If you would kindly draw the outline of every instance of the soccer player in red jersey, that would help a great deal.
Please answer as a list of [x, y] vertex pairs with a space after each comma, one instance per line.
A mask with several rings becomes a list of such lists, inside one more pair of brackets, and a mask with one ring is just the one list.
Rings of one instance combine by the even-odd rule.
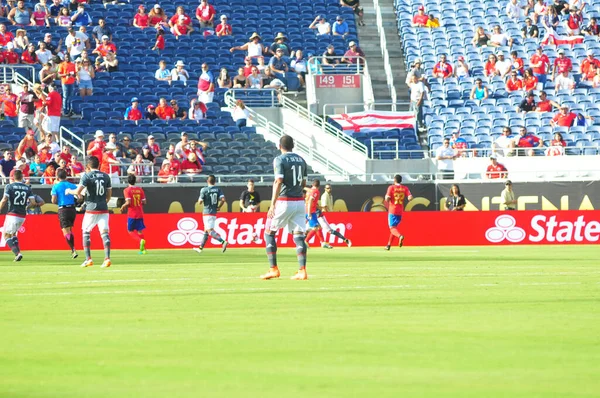
[[396, 236], [399, 240], [399, 248], [403, 245], [404, 236], [400, 234], [397, 228], [401, 221], [404, 208], [404, 200], [407, 198], [409, 202], [413, 197], [408, 188], [402, 184], [402, 176], [398, 174], [394, 176], [394, 184], [388, 187], [385, 197], [385, 201], [388, 205], [388, 223], [390, 230], [390, 235], [385, 250], [390, 250], [393, 239]]
[[307, 233], [305, 241], [307, 242], [316, 234], [321, 246], [322, 247], [328, 249], [334, 248], [326, 242], [324, 242], [324, 237], [318, 219], [317, 211], [320, 194], [319, 190], [320, 182], [317, 178], [312, 182], [312, 187], [306, 189], [306, 218], [309, 225], [309, 232]]
[[121, 208], [122, 214], [127, 209], [128, 219], [128, 232], [131, 237], [139, 243], [140, 247], [140, 254], [146, 254], [145, 240], [143, 231], [145, 228], [143, 217], [143, 207], [146, 203], [145, 193], [141, 187], [135, 186], [136, 182], [136, 176], [132, 174], [129, 174], [127, 179], [129, 186], [124, 191], [125, 202]]

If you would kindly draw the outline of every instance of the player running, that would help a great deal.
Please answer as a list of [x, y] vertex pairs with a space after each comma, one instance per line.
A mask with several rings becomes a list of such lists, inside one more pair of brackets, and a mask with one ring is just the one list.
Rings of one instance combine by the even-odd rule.
[[202, 253], [204, 247], [210, 235], [221, 243], [223, 253], [225, 252], [228, 244], [214, 229], [216, 220], [217, 211], [220, 210], [225, 202], [225, 197], [221, 189], [215, 186], [216, 179], [214, 175], [209, 175], [207, 179], [208, 186], [201, 189], [200, 195], [198, 201], [199, 204], [204, 204], [203, 212], [204, 234], [200, 246], [194, 249], [197, 253]]
[[128, 174], [127, 180], [129, 185], [123, 192], [125, 201], [121, 208], [121, 213], [124, 213], [127, 209], [128, 219], [128, 223], [127, 227], [128, 233], [135, 241], [139, 243], [139, 254], [146, 254], [146, 241], [144, 235], [145, 226], [143, 216], [143, 207], [146, 203], [146, 199], [144, 191], [141, 187], [135, 186], [136, 182], [136, 176], [132, 174]]
[[3, 197], [0, 203], [0, 212], [8, 204], [8, 212], [4, 224], [3, 232], [6, 243], [15, 256], [14, 261], [17, 262], [22, 260], [23, 256], [20, 251], [17, 235], [18, 231], [25, 221], [27, 213], [27, 207], [35, 205], [35, 199], [30, 186], [23, 183], [23, 174], [21, 170], [17, 169], [14, 173], [14, 182], [6, 185]]
[[306, 237], [307, 242], [316, 234], [323, 248], [332, 249], [333, 247], [324, 240], [323, 232], [332, 234], [340, 239], [350, 248], [352, 244], [350, 240], [348, 239], [338, 231], [331, 228], [323, 212], [329, 211], [323, 203], [319, 204], [319, 194], [320, 180], [316, 179], [313, 181], [312, 188], [309, 189], [307, 195], [308, 199], [307, 208], [311, 211], [307, 216], [311, 228]]
[[385, 201], [388, 205], [388, 221], [390, 232], [388, 243], [385, 249], [389, 251], [394, 237], [399, 238], [399, 247], [403, 247], [404, 236], [400, 234], [397, 228], [401, 221], [404, 208], [404, 201], [406, 197], [410, 202], [413, 198], [408, 187], [401, 184], [402, 180], [401, 175], [397, 174], [394, 178], [394, 185], [390, 185], [387, 190], [385, 197]]
[[72, 230], [76, 217], [76, 198], [71, 194], [66, 193], [67, 190], [77, 190], [77, 185], [67, 181], [67, 170], [60, 168], [57, 173], [58, 182], [53, 185], [51, 193], [52, 197], [52, 203], [58, 205], [58, 213], [59, 223], [66, 241], [71, 249], [71, 257], [74, 259], [78, 257], [78, 253], [75, 249], [75, 239]]
[[103, 243], [105, 258], [101, 266], [103, 268], [109, 268], [112, 264], [110, 258], [110, 247], [108, 202], [112, 196], [112, 192], [111, 179], [109, 175], [98, 170], [100, 164], [99, 159], [95, 156], [90, 156], [87, 161], [87, 165], [90, 171], [86, 172], [81, 178], [79, 184], [75, 190], [67, 189], [66, 193], [79, 196], [85, 188], [88, 192], [85, 201], [85, 213], [82, 224], [83, 236], [83, 243], [86, 259], [81, 265], [81, 267], [89, 267], [93, 266], [93, 261], [91, 257], [91, 232], [96, 226], [100, 233]]
[[305, 226], [303, 190], [306, 185], [307, 169], [306, 163], [303, 158], [292, 152], [294, 145], [294, 141], [292, 137], [285, 135], [280, 138], [279, 146], [282, 153], [274, 159], [274, 168], [275, 180], [273, 186], [271, 204], [266, 217], [271, 220], [269, 227], [265, 229], [265, 242], [267, 255], [270, 266], [269, 272], [260, 277], [265, 280], [280, 277], [276, 255], [278, 246], [275, 237], [278, 230], [287, 226], [289, 231], [293, 234], [293, 239], [296, 245], [296, 250], [299, 267], [298, 273], [290, 278], [294, 280], [308, 280], [306, 269], [306, 255], [307, 247], [305, 241]]

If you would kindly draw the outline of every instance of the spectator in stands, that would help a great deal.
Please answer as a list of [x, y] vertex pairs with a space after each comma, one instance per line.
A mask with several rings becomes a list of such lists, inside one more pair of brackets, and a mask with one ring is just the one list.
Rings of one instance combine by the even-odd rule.
[[208, 144], [204, 142], [192, 140], [191, 142], [190, 140], [189, 146], [185, 151], [186, 157], [190, 153], [194, 153], [196, 156], [201, 165], [205, 165], [204, 151], [208, 148]]
[[61, 152], [60, 146], [54, 141], [52, 133], [47, 133], [44, 137], [44, 142], [38, 145], [38, 151], [41, 152], [44, 148], [47, 152], [48, 156], [47, 159], [45, 156], [41, 157], [42, 161], [46, 162], [52, 159], [56, 154]]
[[503, 47], [507, 46], [512, 47], [514, 40], [510, 37], [503, 33], [500, 26], [496, 25], [493, 29], [493, 32], [490, 37], [490, 42], [489, 40], [488, 45], [496, 47]]
[[356, 42], [352, 41], [349, 44], [349, 48], [341, 59], [341, 63], [345, 63], [349, 64], [354, 65], [358, 63], [363, 64], [363, 59], [356, 57], [360, 57], [364, 58], [365, 56], [364, 52], [357, 46]]
[[14, 40], [14, 36], [12, 32], [8, 31], [7, 32], [6, 26], [4, 23], [0, 23], [0, 46], [6, 46], [6, 45]]
[[186, 174], [189, 176], [200, 174], [202, 170], [202, 166], [197, 157], [195, 153], [190, 152], [187, 156], [181, 163], [181, 167], [182, 173]]
[[[166, 64], [167, 65], [165, 60], [160, 60], [159, 63], [159, 69], [156, 70], [155, 75], [155, 79], [161, 81], [166, 81], [170, 82], [172, 79], [172, 73], [166, 68]], [[183, 63], [182, 61], [182, 65], [183, 67]]]
[[[516, 210], [516, 205], [517, 207], [518, 202], [515, 197], [514, 191], [512, 189], [512, 183], [509, 179], [505, 183], [505, 189], [501, 193], [501, 201], [500, 208], [503, 210]], [[505, 173], [503, 178], [507, 177]]]
[[[252, 69], [252, 73], [246, 78], [247, 80], [247, 84], [248, 88], [259, 89], [263, 88], [263, 79], [261, 75], [259, 74], [257, 66], [253, 66]], [[304, 84], [304, 80], [303, 76], [299, 73], [298, 76], [301, 83], [302, 84]], [[294, 61], [292, 61], [293, 65]]]
[[180, 142], [177, 143], [175, 147], [175, 152], [174, 152], [176, 157], [181, 160], [186, 156], [185, 153], [189, 147], [188, 135], [186, 131], [181, 133], [181, 138]]
[[575, 81], [569, 74], [568, 70], [564, 70], [554, 79], [555, 85], [555, 95], [561, 90], [569, 90], [572, 92], [574, 92], [576, 85]]
[[416, 75], [412, 75], [411, 79], [413, 79], [409, 85], [410, 91], [410, 111], [414, 113], [416, 118], [417, 126], [418, 128], [422, 128], [424, 126], [423, 122], [423, 102], [425, 98], [426, 89], [423, 83], [417, 80]]
[[145, 144], [149, 147], [150, 151], [154, 157], [158, 157], [162, 156], [161, 152], [160, 145], [156, 143], [155, 137], [153, 135], [149, 135], [147, 138], [147, 144]]
[[205, 61], [202, 65], [202, 71], [199, 78], [198, 83], [198, 100], [206, 104], [213, 102], [215, 88], [214, 81], [214, 77], [212, 73], [209, 69], [208, 65]]
[[262, 85], [263, 83], [263, 88], [271, 88], [279, 90], [284, 90], [285, 88], [285, 84], [279, 79], [274, 75], [270, 68], [266, 67], [264, 75]]
[[217, 81], [219, 88], [231, 88], [232, 86], [232, 80], [228, 73], [227, 69], [223, 66], [220, 70], [219, 78], [218, 76]]
[[247, 124], [247, 120], [250, 119], [250, 115], [243, 101], [241, 99], [236, 101], [236, 105], [232, 112], [232, 117], [238, 128], [245, 127]]
[[85, 6], [84, 3], [80, 3], [78, 7], [77, 11], [71, 18], [73, 25], [78, 27], [83, 26], [87, 26], [92, 25], [92, 19], [89, 13], [85, 10]]
[[452, 133], [452, 137], [450, 141], [450, 146], [454, 149], [457, 156], [466, 156], [466, 151], [469, 147], [468, 143], [464, 138], [460, 137], [460, 132], [461, 131], [457, 130]]
[[539, 29], [537, 25], [533, 24], [531, 18], [526, 18], [525, 21], [525, 25], [521, 30], [522, 37], [525, 39], [530, 38], [538, 38], [539, 36]]
[[491, 156], [490, 159], [491, 164], [487, 167], [485, 175], [486, 178], [490, 179], [507, 178], [507, 170], [505, 166], [497, 162], [497, 158], [495, 156]]
[[51, 83], [58, 79], [58, 71], [53, 69], [52, 64], [48, 63], [45, 63], [39, 73], [39, 78], [42, 85], [42, 86], [46, 86], [46, 85]]
[[276, 50], [281, 49], [283, 56], [288, 57], [292, 54], [291, 48], [287, 42], [286, 44], [287, 38], [283, 33], [279, 32], [275, 38], [274, 41], [269, 48], [268, 51], [271, 55], [276, 56]]
[[[15, 166], [10, 172], [9, 177], [9, 183], [13, 183], [15, 182], [14, 178], [14, 174], [16, 170], [20, 170], [23, 174], [24, 178], [23, 182], [28, 185], [30, 184], [30, 179], [26, 176], [29, 176], [30, 170], [29, 166], [27, 163], [24, 158], [23, 158], [16, 161]], [[33, 195], [36, 196], [38, 195]]]
[[157, 51], [158, 49], [158, 53], [159, 53], [165, 49], [165, 36], [164, 38], [165, 33], [163, 29], [158, 29], [156, 33], [156, 39], [155, 44], [151, 50], [153, 51]]
[[61, 80], [62, 89], [63, 97], [63, 114], [66, 116], [70, 116], [73, 114], [72, 103], [72, 98], [74, 94], [77, 70], [75, 64], [71, 61], [71, 57], [69, 54], [65, 54], [63, 62], [59, 66], [58, 73]]
[[472, 44], [477, 47], [487, 47], [489, 42], [491, 38], [491, 36], [485, 32], [483, 26], [482, 28], [481, 26], [476, 29], [473, 40], [472, 39]]
[[66, 7], [62, 7], [60, 10], [59, 16], [57, 18], [57, 24], [62, 27], [65, 27], [70, 28], [72, 25], [71, 17], [69, 9]]
[[176, 13], [169, 19], [168, 23], [173, 33], [173, 28], [178, 24], [182, 24], [188, 27], [188, 28], [192, 28], [192, 19], [186, 14], [183, 6], [178, 6], [176, 9]]
[[331, 33], [331, 26], [326, 20], [325, 16], [324, 15], [320, 15], [315, 18], [311, 24], [310, 23], [309, 29], [313, 29], [316, 30], [316, 35], [322, 37], [326, 37], [330, 35]]
[[133, 97], [131, 100], [131, 106], [127, 107], [124, 114], [124, 120], [131, 120], [135, 121], [143, 119], [142, 118], [142, 113], [140, 109], [139, 108], [139, 101], [137, 97]]
[[46, 48], [46, 44], [43, 42], [39, 42], [38, 44], [38, 48], [39, 48], [36, 52], [37, 57], [39, 62], [42, 66], [47, 63], [52, 59], [53, 55], [51, 51]]
[[583, 4], [580, 10], [577, 6], [571, 6], [569, 10], [569, 15], [566, 19], [566, 31], [569, 36], [575, 36], [580, 35], [583, 22], [583, 17], [582, 12], [585, 7], [586, 3]]
[[236, 46], [231, 48], [230, 51], [232, 53], [237, 50], [243, 51], [247, 51], [247, 57], [254, 58], [261, 57], [266, 54], [268, 49], [261, 43], [260, 44], [261, 38], [255, 31], [250, 38], [248, 42], [241, 46]]
[[157, 29], [161, 28], [164, 25], [166, 25], [168, 18], [164, 11], [159, 4], [155, 4], [153, 8], [149, 13], [149, 25]]
[[554, 82], [556, 77], [566, 71], [568, 76], [572, 71], [572, 61], [567, 57], [565, 55], [564, 49], [560, 48], [558, 51], [558, 56], [554, 62], [552, 75], [552, 79]]
[[597, 23], [597, 19], [595, 17], [591, 17], [588, 26], [582, 28], [582, 33], [585, 35], [597, 36], [600, 35], [600, 27]]
[[334, 45], [333, 44], [329, 44], [326, 50], [323, 54], [323, 64], [335, 68], [336, 65], [340, 63], [340, 59], [338, 55], [336, 54]]
[[427, 88], [427, 81], [422, 68], [422, 62], [421, 58], [416, 58], [413, 62], [411, 66], [411, 69], [408, 71], [407, 76], [405, 82], [408, 87], [411, 83], [412, 81], [412, 77], [414, 74], [417, 78], [417, 80], [423, 82], [423, 83]]
[[149, 104], [146, 109], [145, 119], [150, 120], [155, 120], [159, 119], [159, 118], [155, 111], [156, 108], [155, 105]]
[[336, 18], [336, 22], [333, 23], [332, 28], [332, 32], [333, 36], [342, 36], [344, 39], [349, 33], [349, 29], [348, 25], [344, 20], [344, 18], [340, 15], [339, 14]]
[[85, 171], [85, 169], [83, 165], [78, 159], [77, 155], [73, 154], [70, 159], [69, 166], [69, 167], [71, 171], [71, 177], [80, 177]]
[[537, 24], [539, 20], [545, 16], [547, 12], [547, 7], [545, 3], [545, 0], [538, 0], [535, 4], [533, 9], [533, 13], [531, 14], [532, 22], [535, 24]]
[[138, 152], [135, 148], [131, 147], [131, 140], [128, 136], [124, 136], [122, 139], [122, 147], [121, 152], [122, 150], [123, 157], [133, 160], [137, 156]]
[[525, 71], [523, 79], [523, 90], [527, 92], [534, 90], [536, 90], [538, 85], [538, 79], [534, 76], [533, 71], [531, 68], [529, 68], [525, 70]]
[[17, 7], [11, 9], [7, 16], [8, 20], [14, 25], [23, 26], [34, 26], [34, 23], [31, 22], [31, 17], [32, 15], [31, 10], [25, 7], [25, 0], [17, 0]]
[[[117, 141], [117, 136], [115, 133], [111, 133], [110, 135], [109, 133], [109, 140], [107, 144], [112, 144], [116, 146], [116, 150], [114, 152], [116, 158], [119, 159], [125, 157], [123, 151], [123, 145]], [[69, 148], [66, 146], [62, 148]]]
[[[269, 67], [274, 73], [277, 78], [285, 82], [285, 75], [287, 71], [288, 73], [289, 68], [287, 63], [283, 57], [283, 50], [277, 48], [275, 55], [270, 59], [269, 63]], [[246, 84], [246, 79], [244, 75], [244, 88]], [[243, 75], [243, 68], [242, 73]]]
[[587, 76], [589, 72], [589, 69], [593, 66], [597, 67], [600, 66], [600, 61], [594, 57], [594, 50], [590, 49], [586, 51], [586, 57], [581, 63], [580, 67], [580, 71], [582, 75]]
[[71, 26], [68, 31], [69, 33], [65, 40], [65, 44], [67, 48], [67, 51], [70, 55], [72, 59], [76, 59], [85, 49], [89, 50], [90, 48], [89, 38], [86, 34], [76, 30]]
[[50, 27], [49, 16], [50, 16], [45, 6], [40, 5], [42, 4], [37, 4], [35, 7], [31, 17], [32, 26], [42, 27], [47, 26], [45, 27]]
[[19, 159], [24, 156], [27, 149], [31, 149], [35, 155], [38, 151], [37, 141], [35, 139], [35, 132], [31, 129], [29, 129], [22, 140], [19, 143], [15, 152], [15, 157]]
[[81, 98], [93, 95], [93, 84], [92, 82], [95, 77], [95, 71], [89, 59], [76, 63], [77, 71], [77, 81], [79, 88], [79, 93]]
[[2, 180], [2, 184], [7, 184], [8, 178], [11, 172], [14, 168], [16, 164], [15, 160], [13, 158], [13, 154], [8, 150], [4, 150], [4, 157], [0, 161], [0, 176]]
[[27, 31], [24, 29], [17, 29], [16, 33], [16, 37], [13, 39], [12, 44], [14, 45], [14, 49], [17, 51], [21, 51], [26, 50], [27, 47], [30, 43], [29, 39], [27, 35]]
[[594, 117], [588, 116], [583, 115], [582, 113], [578, 113], [573, 125], [576, 126], [586, 126], [591, 125], [591, 122], [587, 122], [587, 120], [589, 120], [593, 121], [594, 119]]
[[510, 0], [507, 5], [506, 8], [506, 13], [509, 18], [518, 21], [524, 16], [524, 11], [526, 7], [526, 6], [521, 5], [518, 0]]
[[[298, 91], [302, 91], [306, 86], [306, 81], [305, 77], [308, 70], [307, 60], [304, 57], [303, 51], [299, 49], [295, 51], [295, 57], [290, 61], [290, 66], [294, 72], [296, 72], [301, 85]], [[258, 68], [252, 67], [250, 76], [248, 76], [249, 82], [249, 86], [252, 88], [261, 88], [260, 85], [262, 80], [258, 74]], [[254, 75], [254, 69], [256, 69], [256, 75]]]
[[152, 153], [151, 149], [147, 144], [142, 147], [142, 153], [141, 155], [143, 160], [146, 160], [152, 163], [153, 165], [155, 162], [155, 157]]
[[459, 186], [455, 183], [450, 189], [449, 195], [444, 203], [444, 210], [449, 211], [463, 211], [466, 205], [466, 201], [465, 196], [461, 194]]
[[118, 71], [118, 64], [119, 62], [116, 55], [113, 51], [109, 49], [101, 64], [104, 69], [108, 72], [114, 72]]
[[56, 89], [54, 83], [48, 84], [48, 93], [47, 95], [40, 91], [38, 95], [46, 109], [45, 127], [46, 131], [52, 133], [55, 139], [58, 140], [59, 136], [61, 117], [61, 111], [63, 99], [59, 92]]
[[459, 82], [465, 78], [470, 76], [470, 72], [469, 67], [465, 60], [464, 56], [459, 56], [456, 63], [453, 68], [453, 74], [459, 81]]
[[104, 134], [102, 130], [97, 130], [94, 135], [95, 139], [89, 143], [86, 154], [89, 156], [96, 156], [101, 162], [103, 157], [105, 147], [107, 143], [104, 140]]
[[52, 52], [52, 54], [56, 56], [61, 50], [62, 46], [62, 39], [60, 39], [57, 46], [55, 46], [52, 42], [52, 34], [47, 32], [44, 36], [44, 42], [47, 49]]
[[198, 99], [192, 99], [190, 102], [190, 106], [188, 114], [189, 114], [189, 119], [197, 121], [197, 122], [201, 120], [206, 119], [206, 115], [207, 109], [206, 105], [202, 102], [197, 100]]
[[173, 183], [177, 182], [177, 177], [172, 174], [171, 169], [171, 162], [167, 159], [166, 158], [163, 162], [161, 167], [157, 175], [157, 181], [160, 183]]
[[[42, 162], [39, 155], [35, 155], [32, 162], [31, 161], [29, 165], [30, 167], [30, 171], [29, 175], [30, 177], [34, 177], [41, 178], [46, 169], [47, 165], [46, 163]], [[37, 182], [39, 180], [33, 180]]]
[[567, 143], [564, 140], [560, 132], [556, 132], [554, 135], [549, 147], [546, 149], [545, 154], [547, 156], [561, 156], [565, 154], [565, 148], [567, 147]]
[[600, 67], [596, 68], [596, 74], [593, 79], [592, 82], [592, 86], [593, 88], [597, 88], [600, 87]]
[[173, 99], [170, 102], [170, 104], [173, 109], [175, 115], [175, 119], [183, 120], [187, 120], [188, 119], [188, 115], [186, 110], [185, 110], [179, 106], [177, 100]]
[[594, 78], [597, 76], [598, 67], [597, 65], [592, 63], [586, 69], [586, 73], [585, 73], [581, 75], [581, 79], [579, 83], [580, 87], [593, 87]]
[[497, 68], [496, 70], [497, 59], [496, 55], [492, 54], [489, 54], [488, 59], [489, 60], [485, 63], [484, 70], [484, 74], [490, 81], [493, 77], [498, 75]]
[[493, 150], [494, 154], [499, 154], [502, 156], [514, 156], [515, 149], [515, 142], [512, 136], [512, 132], [511, 128], [507, 126], [503, 128], [502, 135], [495, 140], [493, 144]]
[[101, 43], [93, 50], [92, 54], [96, 54], [105, 58], [110, 50], [116, 54], [117, 50], [115, 44], [109, 41], [109, 36], [105, 35], [100, 39], [102, 39]]
[[22, 91], [19, 96], [17, 102], [17, 107], [19, 108], [18, 121], [18, 127], [22, 127], [26, 130], [35, 128], [34, 120], [34, 116], [35, 110], [34, 102], [36, 98], [35, 93], [29, 87], [28, 83], [24, 83], [22, 87]]
[[419, 5], [417, 13], [413, 16], [412, 23], [413, 27], [425, 27], [428, 21], [428, 16], [425, 12], [425, 9], [423, 5]]
[[511, 51], [511, 56], [512, 70], [516, 71], [519, 76], [523, 76], [524, 74], [524, 63], [523, 59], [518, 56], [518, 52], [516, 51]]
[[[246, 77], [250, 75], [251, 74], [251, 70], [253, 66], [252, 59], [248, 57], [245, 57], [244, 60], [245, 66], [244, 64], [243, 71], [244, 69], [243, 73]], [[221, 69], [221, 70], [222, 71], [224, 68]]]
[[146, 12], [145, 6], [143, 4], [138, 6], [138, 10], [133, 19], [133, 26], [137, 28], [144, 29], [148, 27], [149, 27], [149, 16]]
[[529, 91], [527, 94], [526, 98], [523, 99], [517, 109], [517, 111], [525, 113], [535, 111], [537, 107], [535, 100], [535, 95], [533, 91]]
[[109, 42], [113, 42], [112, 34], [112, 30], [106, 24], [106, 20], [102, 17], [101, 16], [98, 20], [98, 25], [92, 29], [92, 36], [97, 44], [100, 42], [102, 37], [104, 36], [108, 36], [109, 38]]
[[441, 172], [441, 179], [454, 179], [454, 169], [453, 162], [456, 157], [455, 151], [450, 147], [450, 141], [448, 138], [444, 138], [443, 145], [436, 149], [436, 153], [437, 167], [439, 172]]
[[539, 96], [540, 96], [540, 100], [538, 102], [536, 110], [538, 112], [551, 112], [553, 108], [560, 108], [560, 105], [554, 101], [548, 99], [545, 91], [540, 91]]
[[143, 154], [138, 154], [135, 158], [133, 163], [128, 167], [127, 172], [129, 174], [133, 174], [140, 178], [143, 183], [147, 181], [142, 177], [146, 177], [151, 175], [151, 170], [153, 162], [149, 160], [143, 158]]
[[[191, 25], [191, 20], [188, 16], [184, 15], [180, 15], [176, 14], [173, 18], [177, 17], [176, 21], [171, 28], [171, 32], [177, 39], [181, 36], [190, 36], [194, 29]], [[189, 19], [190, 23], [186, 23]], [[181, 7], [177, 7], [179, 8], [184, 9]]]
[[506, 81], [506, 85], [505, 86], [507, 91], [509, 92], [513, 92], [517, 91], [522, 90], [523, 86], [522, 80], [518, 78], [518, 75], [516, 71], [512, 71], [511, 73], [511, 77]]
[[521, 127], [520, 130], [518, 139], [516, 147], [521, 148], [529, 148], [527, 149], [517, 149], [517, 155], [535, 156], [535, 152], [533, 148], [538, 147], [540, 148], [543, 147], [543, 141], [542, 139], [527, 131], [526, 127]]
[[175, 113], [172, 107], [168, 104], [166, 99], [164, 97], [159, 99], [159, 104], [156, 108], [156, 113], [160, 119], [165, 120], [170, 120], [175, 118]]
[[428, 17], [427, 23], [426, 23], [425, 27], [428, 28], [438, 28], [440, 27], [440, 23], [439, 18], [435, 17], [434, 14], [430, 13]]
[[504, 54], [501, 52], [497, 54], [498, 58], [498, 59], [495, 65], [496, 69], [497, 75], [504, 79], [506, 79], [509, 75], [509, 74], [512, 70], [512, 64], [509, 60], [505, 59]]
[[483, 83], [482, 79], [478, 78], [475, 80], [475, 84], [472, 88], [469, 98], [473, 100], [485, 100], [489, 98], [489, 92], [487, 87], [483, 85]]
[[2, 114], [6, 120], [11, 120], [16, 127], [18, 124], [18, 108], [19, 97], [12, 92], [11, 84], [5, 87], [4, 94], [0, 98], [0, 106], [3, 110]]
[[442, 54], [439, 58], [439, 62], [434, 65], [433, 72], [433, 77], [438, 78], [444, 79], [452, 76], [453, 70], [452, 66], [447, 62], [446, 55]]
[[216, 12], [212, 5], [208, 4], [208, 0], [201, 0], [199, 6], [197, 7], [195, 15], [199, 22], [201, 28], [212, 28], [214, 25], [214, 19]]
[[363, 9], [360, 5], [360, 1], [358, 0], [340, 0], [340, 6], [345, 7], [351, 7], [353, 10], [355, 15], [357, 15], [358, 19], [358, 25], [361, 26], [365, 26], [365, 24], [363, 18]]
[[226, 15], [221, 15], [220, 20], [221, 22], [215, 28], [215, 34], [219, 37], [232, 35], [232, 27], [231, 25], [227, 23], [228, 19]]
[[186, 69], [184, 69], [185, 64], [182, 60], [178, 60], [175, 65], [175, 67], [171, 72], [171, 80], [174, 81], [178, 80], [183, 81], [187, 86], [187, 82], [189, 79], [189, 74]]
[[[255, 184], [253, 179], [249, 179], [247, 182], [247, 189], [242, 192], [239, 203], [241, 212], [251, 213], [259, 210], [261, 200], [260, 195], [255, 189]], [[326, 190], [324, 196], [327, 192], [327, 187]]]
[[11, 65], [18, 64], [20, 60], [19, 54], [18, 53], [14, 51], [14, 45], [13, 43], [9, 43], [5, 46], [6, 50], [2, 52], [1, 58], [5, 59], [4, 60], [4, 63]]

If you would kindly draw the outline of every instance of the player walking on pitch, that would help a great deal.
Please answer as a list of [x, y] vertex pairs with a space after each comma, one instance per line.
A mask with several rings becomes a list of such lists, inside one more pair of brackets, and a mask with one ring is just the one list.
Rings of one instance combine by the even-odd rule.
[[217, 211], [220, 210], [225, 202], [225, 197], [221, 189], [215, 186], [216, 179], [214, 175], [209, 175], [207, 179], [208, 186], [201, 189], [200, 195], [198, 201], [199, 204], [204, 204], [203, 212], [204, 234], [200, 246], [194, 249], [196, 252], [201, 253], [208, 239], [209, 234], [211, 236], [221, 243], [223, 253], [225, 252], [228, 244], [214, 229], [216, 220]]
[[127, 179], [129, 186], [124, 191], [125, 202], [121, 208], [121, 213], [124, 213], [127, 209], [128, 219], [128, 223], [127, 227], [128, 233], [135, 241], [139, 243], [139, 254], [146, 254], [146, 241], [144, 235], [145, 226], [143, 216], [143, 207], [146, 203], [146, 199], [144, 191], [141, 187], [135, 186], [136, 182], [136, 176], [133, 174], [129, 174]]
[[306, 185], [307, 169], [306, 163], [303, 158], [292, 152], [294, 145], [294, 141], [292, 137], [285, 135], [280, 138], [279, 146], [281, 154], [274, 159], [274, 172], [275, 176], [270, 207], [266, 216], [270, 221], [270, 225], [265, 231], [265, 242], [267, 255], [270, 266], [269, 272], [260, 277], [265, 280], [280, 277], [277, 261], [277, 243], [275, 237], [278, 230], [287, 226], [289, 231], [293, 234], [293, 239], [296, 245], [296, 250], [299, 267], [298, 273], [290, 278], [294, 280], [308, 280], [306, 269], [306, 255], [307, 247], [305, 241], [305, 210], [303, 192]]
[[93, 266], [93, 261], [91, 257], [91, 232], [96, 226], [100, 233], [103, 243], [105, 258], [101, 266], [102, 268], [106, 268], [112, 265], [110, 258], [110, 247], [108, 202], [112, 196], [112, 192], [111, 179], [109, 175], [98, 170], [100, 162], [96, 156], [90, 156], [87, 161], [87, 165], [90, 171], [85, 173], [81, 178], [79, 184], [75, 190], [68, 189], [65, 193], [76, 195], [80, 195], [84, 189], [88, 190], [85, 202], [86, 211], [82, 222], [83, 238], [83, 243], [86, 259], [81, 265], [81, 267], [89, 267]]
[[413, 198], [408, 187], [401, 184], [402, 180], [401, 175], [397, 174], [394, 178], [394, 184], [388, 187], [385, 197], [385, 201], [388, 205], [388, 223], [390, 231], [390, 235], [385, 250], [390, 250], [392, 242], [394, 237], [397, 237], [399, 241], [399, 247], [402, 247], [404, 238], [400, 233], [397, 228], [401, 221], [404, 208], [404, 200], [407, 198], [409, 202]]
[[312, 228], [306, 236], [307, 243], [315, 232], [321, 242], [321, 246], [328, 249], [332, 249], [333, 247], [324, 241], [323, 233], [330, 233], [340, 239], [350, 247], [351, 247], [352, 242], [338, 231], [333, 229], [329, 224], [323, 213], [324, 212], [328, 211], [326, 204], [321, 203], [319, 206], [319, 192], [320, 180], [315, 179], [312, 185], [312, 189], [308, 191], [308, 198], [307, 209], [310, 209], [311, 213], [309, 215], [309, 227]]
[[71, 250], [71, 255], [74, 260], [79, 255], [75, 249], [75, 238], [72, 230], [76, 217], [76, 198], [71, 194], [66, 193], [67, 190], [77, 190], [77, 185], [67, 181], [67, 172], [63, 169], [59, 169], [57, 173], [58, 182], [53, 185], [51, 193], [52, 197], [52, 203], [58, 205], [58, 213], [59, 223], [66, 241]]
[[23, 183], [23, 174], [21, 170], [17, 169], [14, 173], [14, 182], [9, 184], [5, 188], [3, 197], [0, 203], [0, 212], [8, 203], [8, 212], [4, 224], [3, 232], [6, 243], [15, 256], [14, 261], [16, 262], [21, 261], [23, 257], [20, 251], [17, 235], [18, 231], [25, 221], [27, 213], [27, 207], [35, 205], [35, 199], [30, 186]]

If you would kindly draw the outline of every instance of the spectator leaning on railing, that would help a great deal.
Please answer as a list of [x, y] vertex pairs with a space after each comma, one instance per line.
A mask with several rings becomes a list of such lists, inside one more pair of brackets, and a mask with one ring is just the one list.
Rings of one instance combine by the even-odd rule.
[[450, 140], [446, 137], [443, 142], [442, 146], [438, 147], [436, 151], [436, 157], [438, 170], [441, 174], [441, 179], [454, 179], [454, 167], [453, 162], [456, 157], [455, 152], [450, 146]]
[[507, 178], [507, 170], [504, 165], [497, 162], [497, 158], [495, 156], [491, 156], [490, 159], [491, 164], [487, 167], [485, 175], [486, 178], [490, 179]]

